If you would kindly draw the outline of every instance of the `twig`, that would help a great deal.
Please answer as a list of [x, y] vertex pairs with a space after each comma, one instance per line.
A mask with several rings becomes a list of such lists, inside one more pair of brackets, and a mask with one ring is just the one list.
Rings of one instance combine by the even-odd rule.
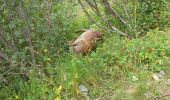
[[4, 76], [0, 74], [0, 81], [3, 82], [8, 83], [7, 79], [5, 78], [4, 77]]
[[[126, 23], [130, 23], [128, 22], [132, 23], [133, 21], [131, 19], [130, 15], [128, 11], [129, 11], [129, 7], [126, 7], [126, 1], [124, 0], [120, 3], [116, 0], [112, 0], [113, 3], [117, 5], [117, 8], [118, 6], [121, 10], [122, 8], [123, 13], [126, 15], [127, 19], [126, 18]], [[132, 25], [130, 24], [126, 24], [128, 28], [129, 26], [130, 30], [134, 30], [132, 29]]]
[[35, 65], [35, 57], [33, 51], [34, 51], [33, 48], [34, 49], [32, 45], [31, 32], [28, 20], [27, 16], [22, 7], [21, 1], [20, 3], [19, 1], [19, 6], [17, 8], [18, 13], [25, 23], [26, 25], [24, 29], [23, 35], [24, 33], [25, 38], [29, 44], [29, 46], [31, 49], [30, 49], [32, 60], [33, 65]]
[[108, 11], [110, 11], [113, 17], [117, 17], [122, 23], [126, 25], [128, 23], [122, 18], [121, 17], [111, 6], [108, 1], [109, 0], [103, 0], [101, 1], [105, 4], [105, 8], [106, 7]]
[[7, 39], [7, 37], [6, 37], [4, 32], [0, 26], [0, 38], [1, 36], [0, 40], [5, 47], [8, 48], [13, 52], [15, 51], [14, 47], [12, 45]]
[[[12, 47], [13, 51], [14, 52], [18, 51], [17, 45], [18, 46], [16, 42], [17, 38], [16, 40], [14, 33], [14, 29], [11, 29], [7, 24], [7, 27], [8, 29], [11, 34], [9, 34], [10, 38], [11, 39], [7, 41], [11, 41], [9, 42]], [[4, 0], [5, 7], [7, 7], [7, 10], [8, 8], [10, 12], [8, 12], [12, 14], [9, 14], [9, 16], [7, 18], [10, 23], [12, 21], [15, 20], [13, 16], [16, 16], [11, 12], [13, 12], [9, 7], [8, 3], [10, 3], [6, 0]], [[4, 31], [3, 33], [5, 33]]]
[[0, 59], [4, 59], [6, 61], [11, 64], [12, 62], [12, 60], [7, 57], [4, 53], [0, 51]]
[[[96, 0], [93, 0], [94, 4], [88, 0], [85, 0], [91, 8], [93, 11], [93, 13], [94, 11], [96, 15], [100, 17], [103, 22], [109, 27], [111, 28], [109, 29], [113, 32], [116, 32], [122, 35], [131, 39], [133, 38], [129, 35], [130, 34], [125, 33], [118, 29], [114, 26], [112, 24], [108, 19], [103, 17], [101, 14], [101, 12], [100, 12], [96, 2]], [[104, 1], [104, 7], [108, 10], [112, 10], [112, 9], [109, 4], [107, 3], [109, 2], [104, 0], [103, 3]], [[84, 10], [85, 10], [86, 14], [88, 14], [89, 18], [91, 18], [91, 17], [88, 13], [85, 9], [82, 3], [81, 2], [82, 1], [78, 0], [81, 1], [79, 2], [81, 5], [83, 9]], [[114, 14], [118, 16], [117, 12], [114, 12]], [[109, 5], [109, 9], [108, 6], [108, 4]], [[117, 17], [120, 18], [122, 17]]]
[[[103, 18], [103, 17], [100, 11], [96, 2], [96, 0], [93, 0], [94, 4], [93, 4], [88, 0], [85, 1], [89, 4], [89, 5], [93, 11], [93, 13], [94, 11], [96, 15], [99, 16], [104, 23], [109, 26], [108, 23], [107, 19]], [[108, 32], [109, 32], [107, 29], [105, 30]]]
[[104, 28], [97, 23], [96, 22], [94, 19], [92, 19], [90, 15], [86, 10], [81, 1], [82, 0], [78, 0], [78, 1], [81, 6], [83, 10], [91, 21], [99, 27], [105, 31], [106, 31], [105, 28]]

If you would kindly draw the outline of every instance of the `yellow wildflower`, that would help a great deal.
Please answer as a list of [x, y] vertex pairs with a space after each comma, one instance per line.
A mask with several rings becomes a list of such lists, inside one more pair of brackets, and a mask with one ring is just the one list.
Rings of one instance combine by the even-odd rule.
[[51, 61], [51, 59], [49, 58], [46, 59], [49, 61]]
[[19, 98], [19, 96], [15, 96], [16, 100], [20, 99]]
[[163, 63], [163, 61], [161, 60], [159, 60], [159, 64], [162, 65]]
[[60, 93], [62, 89], [62, 85], [60, 85], [60, 87], [55, 90], [57, 91], [55, 91], [57, 95], [60, 95]]
[[12, 100], [11, 96], [9, 99], [10, 100]]
[[44, 49], [45, 54], [47, 52], [49, 51], [46, 49]]
[[77, 95], [80, 95], [81, 93], [79, 89], [77, 87], [76, 90]]
[[59, 96], [56, 96], [55, 100], [61, 100]]

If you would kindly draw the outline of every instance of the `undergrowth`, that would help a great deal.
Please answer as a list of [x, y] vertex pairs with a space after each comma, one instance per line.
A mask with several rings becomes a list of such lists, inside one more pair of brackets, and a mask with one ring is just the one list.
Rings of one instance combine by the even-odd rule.
[[[102, 8], [99, 9], [104, 17], [108, 17], [110, 22], [117, 27], [136, 36], [139, 38], [127, 39], [109, 31], [102, 34], [104, 35], [103, 40], [98, 43], [95, 50], [85, 55], [76, 55], [69, 50], [69, 43], [82, 33], [75, 33], [83, 29], [93, 28], [98, 31], [103, 30], [93, 23], [90, 23], [77, 1], [69, 2], [66, 0], [59, 0], [59, 2], [54, 0], [37, 1], [27, 0], [21, 2], [17, 0], [13, 1], [5, 1], [0, 1], [0, 12], [1, 16], [0, 27], [0, 51], [0, 99], [19, 100], [55, 100], [83, 100], [84, 98], [80, 92], [79, 86], [84, 85], [89, 91], [90, 100], [118, 100], [122, 99], [131, 100], [139, 100], [152, 99], [155, 97], [162, 95], [162, 91], [166, 91], [168, 87], [164, 81], [170, 77], [169, 72], [170, 74], [170, 38], [169, 19], [169, 0], [164, 0], [148, 2], [147, 0], [141, 1], [136, 4], [137, 1], [129, 0], [132, 2], [127, 3], [122, 10], [128, 10], [129, 14], [122, 14], [121, 8], [116, 4], [112, 6], [121, 14], [119, 15], [126, 18], [130, 23], [125, 27], [115, 20], [110, 17], [109, 13]], [[160, 71], [165, 71], [165, 78], [158, 82], [153, 79], [153, 74]], [[99, 18], [90, 12], [90, 16], [95, 19], [95, 21], [104, 27], [108, 27]], [[124, 0], [120, 0], [120, 4], [123, 3]], [[91, 11], [87, 6], [87, 11]]]
[[[147, 86], [147, 83], [151, 82], [147, 80], [152, 80], [152, 74], [162, 70], [166, 72], [164, 73], [169, 73], [169, 69], [170, 47], [169, 45], [170, 41], [170, 30], [160, 31], [157, 29], [149, 32], [146, 36], [142, 38], [138, 38], [131, 40], [125, 38], [121, 38], [111, 34], [106, 35], [102, 44], [98, 47], [96, 51], [93, 51], [85, 56], [76, 56], [72, 53], [68, 53], [58, 61], [58, 63], [54, 60], [47, 64], [46, 67], [49, 74], [47, 75], [36, 70], [32, 70], [30, 78], [28, 82], [23, 80], [18, 79], [13, 85], [4, 87], [0, 92], [0, 96], [3, 98], [17, 98], [30, 100], [43, 99], [50, 99], [61, 98], [65, 100], [73, 100], [80, 96], [78, 86], [82, 84], [86, 86], [89, 90], [89, 94], [91, 98], [103, 98], [107, 99], [120, 98], [141, 99], [145, 98], [144, 94], [148, 89], [152, 92], [157, 91], [155, 85]], [[159, 95], [159, 92], [152, 95]], [[132, 89], [128, 90], [130, 86]], [[132, 93], [128, 91], [134, 92]]]

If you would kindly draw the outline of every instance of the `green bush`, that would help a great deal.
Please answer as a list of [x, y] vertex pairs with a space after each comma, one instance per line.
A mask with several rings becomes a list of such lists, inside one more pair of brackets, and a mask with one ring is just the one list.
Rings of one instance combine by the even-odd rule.
[[[30, 98], [27, 99], [32, 99], [37, 98], [42, 99], [42, 95], [45, 95], [45, 92], [49, 92], [54, 90], [46, 91], [46, 88], [50, 88], [50, 86], [45, 86], [45, 83], [48, 83], [47, 80], [53, 80], [52, 75], [57, 72], [60, 58], [65, 56], [68, 51], [69, 53], [68, 41], [73, 39], [76, 35], [77, 37], [76, 31], [88, 27], [89, 23], [87, 19], [82, 12], [78, 5], [72, 6], [72, 3], [67, 2], [63, 1], [60, 2], [56, 1], [36, 1], [28, 0], [26, 1], [16, 1], [11, 2], [7, 1], [3, 2], [0, 2], [1, 7], [0, 8], [0, 12], [2, 15], [0, 18], [2, 20], [0, 23], [1, 27], [0, 28], [0, 34], [3, 38], [0, 39], [0, 46], [1, 48], [0, 53], [3, 52], [9, 59], [5, 60], [0, 58], [0, 62], [1, 66], [0, 77], [1, 75], [8, 81], [5, 83], [0, 81], [0, 87], [3, 88], [0, 94], [0, 97], [4, 98], [8, 96], [14, 98], [17, 94], [21, 98], [27, 98], [25, 95], [21, 96], [23, 94], [27, 94], [27, 91], [32, 91], [31, 95], [35, 93], [35, 91], [41, 93], [34, 96], [36, 97]], [[18, 7], [20, 7], [20, 3], [22, 5], [21, 9], [23, 10], [22, 15], [18, 14]], [[26, 26], [29, 27], [30, 33], [25, 33]], [[26, 16], [26, 21], [22, 18], [24, 13]], [[53, 82], [52, 87], [57, 87]], [[81, 16], [77, 13], [77, 12], [81, 12]], [[5, 91], [10, 94], [2, 93]], [[30, 83], [26, 81], [30, 80]], [[9, 86], [6, 89], [5, 86]], [[22, 87], [20, 85], [23, 83]], [[28, 40], [31, 39], [31, 42]], [[9, 60], [9, 64], [7, 61]]]
[[[32, 1], [30, 0], [26, 1], [16, 1], [10, 2], [8, 1], [0, 2], [1, 6], [2, 5], [0, 9], [2, 16], [0, 16], [1, 21], [0, 23], [2, 27], [0, 29], [0, 36], [4, 38], [0, 39], [1, 42], [0, 45], [1, 48], [0, 53], [3, 53], [6, 57], [4, 58], [10, 58], [5, 61], [1, 61], [2, 64], [0, 73], [2, 73], [8, 79], [9, 74], [14, 73], [29, 73], [29, 70], [32, 69], [44, 70], [44, 68], [37, 68], [37, 65], [41, 67], [45, 67], [50, 60], [58, 60], [64, 53], [69, 51], [68, 41], [72, 39], [76, 36], [75, 32], [80, 29], [85, 28], [89, 26], [89, 22], [85, 16], [79, 16], [79, 13], [73, 11], [76, 10], [81, 13], [81, 9], [77, 10], [80, 6], [72, 6], [72, 3], [67, 2], [63, 1], [59, 2], [55, 1]], [[6, 61], [11, 62], [6, 64]]]
[[[105, 91], [114, 90], [110, 93], [115, 92], [124, 87], [124, 81], [130, 82], [136, 81], [131, 77], [135, 76], [140, 85], [144, 81], [150, 80], [153, 73], [164, 69], [167, 74], [169, 63], [170, 54], [169, 37], [169, 29], [164, 31], [160, 31], [156, 30], [150, 31], [146, 36], [142, 38], [138, 38], [131, 40], [125, 38], [121, 38], [115, 35], [111, 34], [104, 36], [104, 42], [98, 46], [96, 50], [85, 56], [76, 56], [70, 53], [67, 53], [56, 62], [54, 59], [47, 63], [45, 68], [48, 73], [46, 74], [40, 70], [32, 70], [30, 76], [29, 83], [19, 79], [16, 83], [9, 87], [9, 86], [0, 90], [1, 97], [12, 97], [18, 96], [21, 98], [33, 99], [33, 98], [37, 99], [48, 98], [54, 98], [73, 99], [77, 96], [79, 96], [79, 92], [78, 85], [82, 84], [88, 87], [90, 91], [90, 97], [95, 98], [102, 94], [104, 90]], [[25, 94], [31, 94], [26, 96]], [[137, 93], [136, 95], [141, 95]], [[140, 90], [136, 91], [139, 92]]]
[[[88, 0], [83, 1], [82, 2], [84, 5], [85, 10], [87, 11], [90, 17], [90, 19], [93, 19], [94, 23], [101, 29], [107, 31], [116, 31], [114, 32], [122, 35], [121, 31], [122, 32], [131, 36], [134, 37], [138, 37], [138, 35], [145, 35], [149, 30], [157, 28], [163, 29], [164, 27], [169, 26], [169, 8], [169, 4], [170, 4], [169, 0], [128, 0], [130, 1], [123, 0], [119, 0], [111, 1], [107, 0], [91, 1], [89, 4]], [[114, 28], [110, 26], [114, 26], [116, 28]], [[116, 30], [118, 29], [119, 31]]]
[[140, 21], [141, 27], [143, 27], [144, 30], [152, 29], [160, 27], [158, 28], [162, 28], [166, 26], [167, 25], [169, 25], [169, 23], [167, 23], [169, 18], [168, 18], [166, 14], [165, 16], [165, 13], [169, 15], [168, 11], [169, 9], [169, 1], [167, 0], [149, 0], [151, 1], [145, 0], [141, 0], [143, 1], [139, 1], [140, 5], [139, 7], [141, 7], [138, 10], [139, 14], [143, 17], [140, 17]]

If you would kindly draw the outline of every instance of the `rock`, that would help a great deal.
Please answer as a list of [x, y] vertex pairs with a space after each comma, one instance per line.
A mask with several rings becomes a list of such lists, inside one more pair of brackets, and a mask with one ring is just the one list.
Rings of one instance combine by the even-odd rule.
[[165, 75], [164, 71], [160, 71], [159, 73], [155, 73], [153, 74], [153, 78], [157, 81], [158, 81], [164, 77]]
[[159, 81], [160, 80], [158, 76], [156, 75], [158, 74], [153, 74], [152, 76], [154, 80]]
[[88, 92], [88, 90], [84, 85], [81, 85], [79, 86], [80, 92]]
[[88, 90], [84, 85], [80, 85], [79, 87], [81, 94], [87, 99], [85, 100], [89, 100], [88, 91]]
[[170, 85], [170, 79], [169, 79], [166, 81], [167, 85]]

